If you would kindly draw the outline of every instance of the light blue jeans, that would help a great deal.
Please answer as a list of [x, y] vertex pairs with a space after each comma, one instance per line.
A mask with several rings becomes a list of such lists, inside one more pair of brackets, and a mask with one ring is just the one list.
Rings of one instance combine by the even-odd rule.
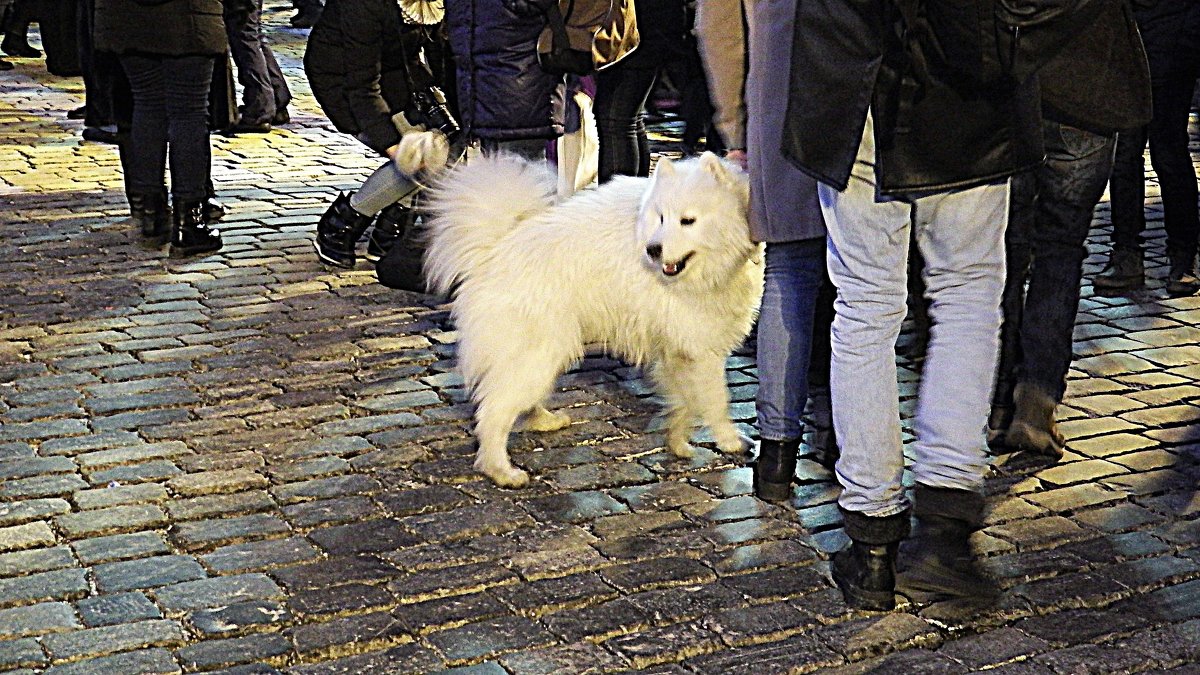
[[756, 399], [758, 427], [761, 439], [776, 441], [799, 439], [803, 431], [800, 419], [808, 396], [808, 378], [815, 305], [825, 274], [825, 241], [822, 237], [797, 241], [767, 243], [765, 257], [765, 282], [757, 329], [757, 368], [759, 381]]
[[1008, 214], [1008, 186], [1006, 182], [900, 200], [880, 197], [876, 191], [872, 124], [869, 117], [847, 190], [840, 192], [821, 183], [819, 193], [828, 232], [827, 251], [829, 274], [838, 291], [832, 333], [831, 389], [834, 425], [842, 452], [835, 471], [843, 489], [839, 502], [843, 508], [879, 518], [899, 513], [909, 506], [902, 483], [904, 469], [894, 348], [906, 310], [908, 251], [911, 231], [925, 260], [924, 274], [932, 324], [914, 422], [914, 479], [925, 486], [979, 490], [986, 470], [985, 429], [997, 359], [1005, 265], [1004, 233]]

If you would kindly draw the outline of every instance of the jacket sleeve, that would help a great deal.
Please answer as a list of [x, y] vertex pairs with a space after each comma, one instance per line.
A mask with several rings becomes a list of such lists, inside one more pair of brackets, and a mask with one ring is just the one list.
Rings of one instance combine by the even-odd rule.
[[357, 126], [360, 130], [360, 140], [381, 154], [400, 140], [400, 135], [391, 120], [392, 113], [382, 95], [381, 84], [381, 58], [383, 39], [399, 39], [399, 36], [383, 35], [383, 27], [388, 24], [374, 9], [379, 3], [358, 1], [344, 3], [341, 8], [341, 32], [344, 37], [341, 53], [344, 84], [348, 106]]
[[727, 147], [734, 149], [746, 148], [746, 113], [744, 93], [745, 86], [747, 47], [744, 25], [742, 0], [699, 0], [696, 11], [696, 35], [703, 65], [707, 76], [710, 96], [715, 110], [714, 123]]

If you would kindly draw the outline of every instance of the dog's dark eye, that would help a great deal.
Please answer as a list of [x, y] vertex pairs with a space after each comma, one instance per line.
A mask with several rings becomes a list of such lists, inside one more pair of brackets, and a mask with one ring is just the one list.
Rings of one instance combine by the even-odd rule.
[[680, 224], [684, 226], [688, 226], [693, 225], [697, 220], [693, 217], [684, 217], [680, 219]]

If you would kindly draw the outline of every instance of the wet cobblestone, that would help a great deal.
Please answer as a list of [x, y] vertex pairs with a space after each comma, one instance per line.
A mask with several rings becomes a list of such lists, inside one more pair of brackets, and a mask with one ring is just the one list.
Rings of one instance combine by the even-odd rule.
[[[0, 672], [28, 674], [226, 673], [230, 675], [644, 673], [1051, 673], [1200, 672], [1200, 297], [1167, 299], [1161, 210], [1152, 178], [1147, 288], [1127, 296], [1098, 297], [1085, 282], [1067, 399], [1059, 417], [1070, 448], [1057, 465], [1035, 465], [1011, 455], [994, 456], [984, 529], [974, 538], [1003, 593], [995, 606], [982, 610], [904, 602], [889, 615], [847, 611], [828, 577], [828, 554], [843, 542], [832, 474], [804, 459], [790, 503], [780, 507], [753, 499], [745, 461], [702, 446], [691, 461], [662, 452], [657, 406], [639, 372], [611, 359], [591, 356], [560, 380], [553, 406], [571, 409], [574, 425], [557, 433], [513, 435], [514, 461], [533, 474], [530, 488], [499, 491], [471, 469], [470, 407], [453, 364], [455, 334], [439, 299], [382, 288], [368, 267], [338, 272], [319, 266], [311, 248], [312, 224], [338, 191], [353, 189], [380, 161], [323, 119], [299, 70], [305, 32], [287, 28], [284, 8], [267, 9], [268, 32], [297, 96], [290, 124], [264, 136], [214, 137], [214, 178], [227, 209], [225, 249], [202, 259], [175, 261], [142, 246], [128, 221], [116, 152], [82, 140], [64, 112], [81, 104], [81, 83], [52, 76], [27, 59], [0, 81], [0, 391]], [[752, 433], [755, 361], [749, 346], [727, 362], [736, 420]], [[1101, 203], [1085, 272], [1090, 279], [1106, 259], [1107, 203]], [[921, 363], [898, 355], [906, 415], [911, 409]], [[670, 152], [672, 127], [659, 125], [655, 148]]]

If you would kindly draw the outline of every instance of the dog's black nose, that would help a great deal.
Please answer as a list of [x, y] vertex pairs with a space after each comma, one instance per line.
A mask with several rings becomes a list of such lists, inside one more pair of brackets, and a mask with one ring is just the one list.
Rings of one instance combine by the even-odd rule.
[[646, 254], [652, 259], [656, 260], [661, 259], [662, 253], [662, 245], [657, 243], [653, 243], [646, 246]]

